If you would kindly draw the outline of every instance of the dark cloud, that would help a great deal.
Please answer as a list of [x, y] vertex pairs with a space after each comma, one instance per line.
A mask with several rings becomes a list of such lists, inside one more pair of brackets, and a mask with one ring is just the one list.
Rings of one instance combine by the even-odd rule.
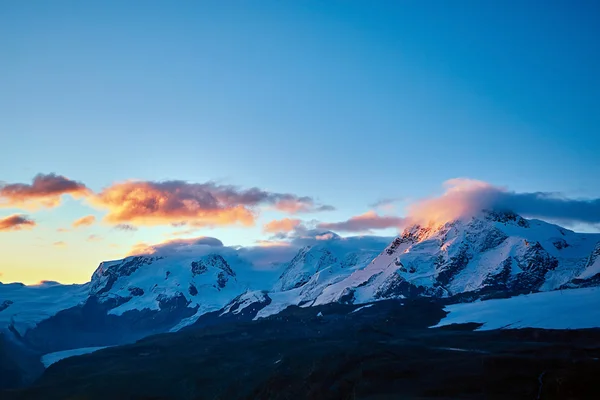
[[482, 194], [484, 198], [490, 196], [491, 203], [487, 208], [508, 209], [522, 215], [533, 218], [548, 219], [571, 224], [572, 223], [597, 224], [600, 223], [600, 199], [570, 199], [557, 194], [540, 192], [532, 193], [497, 192], [495, 193]]
[[14, 231], [33, 228], [36, 224], [35, 222], [24, 215], [13, 215], [0, 219], [0, 231]]
[[331, 230], [341, 232], [369, 232], [373, 229], [377, 229], [398, 228], [402, 226], [406, 223], [406, 219], [401, 217], [391, 216], [381, 216], [373, 211], [370, 211], [361, 215], [352, 217], [349, 219], [344, 221], [329, 223], [322, 223], [318, 224], [318, 228]]
[[11, 207], [25, 207], [34, 206], [54, 207], [60, 204], [61, 195], [68, 194], [75, 197], [81, 197], [89, 195], [91, 192], [83, 183], [71, 180], [63, 176], [52, 173], [48, 174], [39, 174], [35, 176], [31, 184], [16, 183], [10, 184], [0, 184], [0, 206]]
[[121, 231], [127, 231], [131, 232], [139, 230], [138, 229], [138, 228], [130, 224], [116, 224], [114, 228]]

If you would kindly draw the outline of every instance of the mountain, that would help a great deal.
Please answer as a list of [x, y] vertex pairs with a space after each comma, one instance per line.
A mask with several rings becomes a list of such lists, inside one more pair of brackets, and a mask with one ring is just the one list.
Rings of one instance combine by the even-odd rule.
[[291, 306], [305, 308], [330, 304], [364, 304], [387, 299], [434, 298], [446, 304], [461, 303], [563, 289], [573, 289], [600, 286], [600, 234], [577, 233], [556, 225], [537, 220], [528, 220], [510, 212], [484, 211], [477, 215], [442, 224], [416, 225], [408, 228], [395, 239], [370, 236], [342, 238], [331, 231], [277, 250], [278, 262], [273, 261], [273, 250], [234, 248], [212, 243], [178, 249], [157, 247], [152, 253], [101, 263], [85, 285], [62, 285], [49, 281], [32, 287], [19, 284], [0, 284], [0, 327], [7, 349], [15, 343], [36, 356], [82, 348], [93, 348], [131, 343], [152, 334], [192, 329], [228, 322], [239, 322], [262, 319], [281, 312]]
[[444, 298], [451, 302], [460, 302], [497, 297], [507, 297], [531, 292], [552, 290], [564, 287], [594, 286], [600, 284], [600, 234], [577, 233], [556, 225], [537, 220], [528, 220], [511, 212], [482, 211], [479, 215], [442, 224], [425, 226], [416, 225], [408, 228], [380, 254], [362, 268], [330, 270], [323, 278], [324, 272], [318, 271], [308, 278], [302, 275], [303, 284], [290, 287], [290, 276], [296, 276], [297, 267], [291, 264], [276, 287], [283, 291], [270, 293], [273, 302], [258, 313], [259, 318], [273, 314], [290, 305], [316, 305], [338, 302], [359, 304], [389, 298], [407, 298], [420, 296]]

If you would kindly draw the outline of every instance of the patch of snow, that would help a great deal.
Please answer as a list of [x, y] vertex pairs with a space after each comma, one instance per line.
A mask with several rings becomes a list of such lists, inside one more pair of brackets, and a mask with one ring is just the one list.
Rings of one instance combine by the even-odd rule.
[[498, 299], [451, 305], [445, 308], [449, 313], [441, 322], [433, 327], [439, 327], [452, 324], [473, 323], [483, 323], [479, 330], [489, 330], [507, 328], [514, 329], [519, 328], [568, 329], [580, 329], [600, 327], [600, 301], [600, 287], [586, 288], [546, 292], [524, 295], [506, 299]]
[[373, 306], [375, 304], [368, 304], [357, 308], [350, 312], [351, 313], [355, 313], [363, 309], [365, 309]]
[[67, 358], [91, 353], [104, 348], [111, 347], [109, 346], [104, 346], [102, 347], [91, 347], [74, 349], [45, 354], [42, 356], [41, 360], [45, 368], [47, 368], [51, 365], [63, 359]]

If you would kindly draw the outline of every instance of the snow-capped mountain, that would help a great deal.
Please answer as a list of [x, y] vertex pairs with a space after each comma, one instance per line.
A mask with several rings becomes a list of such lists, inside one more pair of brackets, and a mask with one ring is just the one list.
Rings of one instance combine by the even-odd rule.
[[55, 352], [82, 347], [106, 346], [131, 342], [150, 334], [178, 330], [190, 326], [262, 318], [279, 312], [291, 305], [306, 307], [336, 302], [360, 304], [391, 298], [426, 296], [446, 299], [448, 303], [462, 302], [558, 289], [600, 286], [600, 234], [577, 233], [546, 222], [525, 219], [513, 213], [486, 211], [474, 217], [465, 218], [439, 225], [413, 226], [394, 239], [368, 236], [343, 238], [330, 232], [314, 236], [320, 238], [303, 242], [303, 246], [286, 248], [279, 258], [280, 268], [272, 268], [273, 261], [268, 254], [214, 244], [197, 245], [179, 250], [160, 248], [151, 253], [101, 263], [87, 284], [66, 286], [53, 283], [31, 286], [16, 284], [0, 285], [0, 330], [9, 331], [14, 338], [41, 353]]
[[312, 277], [316, 272], [350, 270], [364, 266], [384, 248], [390, 239], [377, 237], [342, 238], [331, 233], [320, 240], [307, 240], [308, 245], [301, 248], [290, 247], [280, 252], [286, 261], [287, 271], [281, 279], [273, 271], [272, 253], [210, 244], [187, 246], [180, 249], [158, 248], [150, 254], [132, 256], [119, 260], [102, 262], [93, 274], [90, 282], [83, 285], [64, 285], [49, 283], [37, 286], [27, 286], [20, 284], [0, 285], [0, 329], [9, 330], [22, 342], [43, 352], [55, 352], [80, 347], [91, 347], [113, 345], [134, 341], [146, 335], [180, 329], [193, 324], [201, 317], [206, 316], [198, 324], [217, 316], [220, 320], [241, 319], [252, 319], [259, 310], [271, 302], [269, 295], [274, 283], [281, 287], [282, 280], [292, 285], [302, 284], [305, 277]]
[[258, 317], [268, 316], [290, 305], [319, 305], [333, 302], [364, 303], [387, 298], [425, 296], [453, 299], [458, 302], [495, 297], [506, 297], [529, 292], [554, 290], [563, 287], [594, 286], [600, 284], [600, 234], [581, 234], [540, 220], [528, 220], [510, 212], [483, 211], [480, 215], [439, 225], [421, 226], [417, 225], [407, 229], [380, 254], [362, 267], [334, 271], [324, 279], [318, 271], [309, 278], [302, 275], [302, 285], [290, 286], [290, 275], [295, 276], [296, 267], [292, 264], [282, 276], [282, 282], [275, 286], [280, 292], [269, 293], [273, 301], [258, 313]]

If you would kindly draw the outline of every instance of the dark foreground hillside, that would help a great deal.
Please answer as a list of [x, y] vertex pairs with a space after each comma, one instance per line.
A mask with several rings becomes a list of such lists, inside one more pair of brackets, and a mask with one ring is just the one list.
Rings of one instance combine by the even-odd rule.
[[596, 383], [600, 372], [600, 330], [554, 331], [529, 329], [508, 331], [474, 332], [475, 324], [430, 330], [444, 315], [441, 305], [425, 300], [415, 300], [402, 305], [399, 301], [385, 301], [351, 313], [357, 306], [332, 305], [316, 308], [293, 308], [266, 320], [190, 329], [183, 332], [153, 336], [132, 345], [105, 349], [92, 354], [66, 359], [53, 365], [28, 390], [0, 392], [1, 399], [340, 399], [388, 399], [421, 398], [456, 399], [600, 399], [600, 386]]

